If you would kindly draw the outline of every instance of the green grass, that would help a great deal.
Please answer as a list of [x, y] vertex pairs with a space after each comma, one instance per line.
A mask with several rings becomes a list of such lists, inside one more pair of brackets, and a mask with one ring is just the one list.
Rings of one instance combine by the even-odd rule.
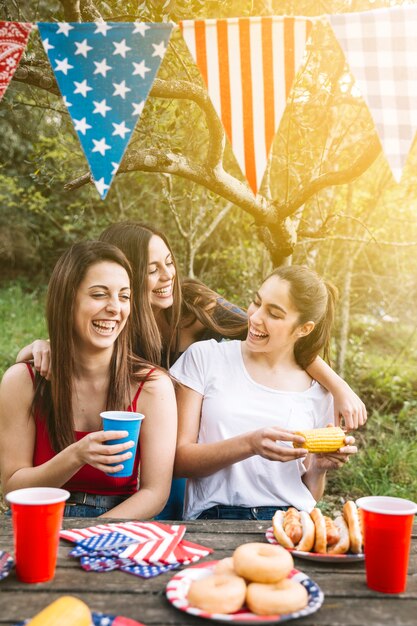
[[370, 414], [366, 427], [355, 434], [357, 444], [359, 450], [357, 456], [349, 461], [344, 467], [331, 475], [328, 482], [328, 494], [344, 496], [348, 494], [352, 499], [365, 495], [386, 495], [407, 498], [417, 502], [417, 402], [405, 402], [402, 410], [395, 414], [380, 414], [376, 412]]
[[2, 376], [5, 370], [15, 362], [16, 356], [20, 349], [34, 339], [47, 337], [44, 313], [45, 289], [40, 287], [34, 291], [30, 291], [25, 283], [19, 281], [0, 287], [0, 321], [1, 329], [0, 352], [0, 376]]

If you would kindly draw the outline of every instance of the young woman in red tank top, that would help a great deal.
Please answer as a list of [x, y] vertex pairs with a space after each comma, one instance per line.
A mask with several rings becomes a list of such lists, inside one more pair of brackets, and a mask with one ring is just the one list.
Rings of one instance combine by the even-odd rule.
[[[51, 381], [35, 375], [29, 365], [23, 363], [15, 364], [5, 373], [0, 388], [0, 471], [4, 493], [20, 488], [34, 486], [66, 487], [72, 493], [64, 514], [74, 516], [105, 516], [144, 519], [155, 516], [163, 507], [169, 494], [175, 450], [176, 432], [176, 404], [172, 382], [164, 372], [131, 355], [129, 348], [129, 329], [131, 269], [126, 258], [118, 248], [103, 242], [85, 242], [72, 246], [59, 260], [53, 272], [48, 289], [47, 312], [49, 335], [54, 346]], [[106, 441], [120, 439], [126, 434], [121, 431], [103, 432], [101, 424], [100, 412], [107, 409], [124, 409], [141, 412], [145, 415], [141, 428], [134, 475], [126, 479], [112, 476], [131, 455], [131, 443], [106, 445]], [[138, 490], [138, 469], [140, 465], [140, 486]]]

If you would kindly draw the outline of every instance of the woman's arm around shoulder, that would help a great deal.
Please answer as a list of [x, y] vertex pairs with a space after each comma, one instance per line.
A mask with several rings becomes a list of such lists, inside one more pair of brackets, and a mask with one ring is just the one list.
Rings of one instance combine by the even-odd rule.
[[16, 358], [16, 362], [29, 361], [33, 361], [34, 368], [44, 377], [49, 380], [51, 375], [50, 368], [50, 345], [49, 340], [44, 340], [40, 339], [34, 341], [21, 349]]
[[138, 519], [148, 519], [158, 514], [163, 508], [168, 498], [171, 486], [177, 434], [177, 408], [173, 383], [168, 375], [157, 369], [145, 382], [137, 403], [137, 411], [145, 415], [141, 425], [139, 441], [140, 449], [140, 486], [138, 492], [116, 507], [101, 517], [114, 517]]
[[316, 380], [332, 394], [334, 399], [334, 412], [335, 424], [338, 425], [342, 416], [346, 430], [356, 429], [364, 425], [367, 419], [367, 413], [365, 405], [359, 397], [343, 379], [324, 361], [319, 357], [316, 358], [307, 369], [310, 376]]

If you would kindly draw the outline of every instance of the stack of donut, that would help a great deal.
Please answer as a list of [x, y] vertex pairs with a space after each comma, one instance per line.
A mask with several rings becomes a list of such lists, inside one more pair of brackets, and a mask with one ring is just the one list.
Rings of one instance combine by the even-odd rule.
[[348, 501], [344, 504], [342, 514], [337, 516], [333, 519], [323, 515], [319, 509], [315, 508], [310, 514], [305, 511], [299, 511], [292, 507], [285, 511], [277, 511], [272, 519], [274, 536], [279, 544], [288, 549], [295, 549], [301, 551], [312, 551], [322, 554], [344, 554], [348, 551], [355, 554], [361, 553], [363, 546], [363, 538], [360, 512], [353, 501]]
[[245, 605], [252, 612], [258, 615], [272, 615], [289, 613], [300, 610], [308, 604], [308, 593], [304, 586], [288, 577], [294, 566], [292, 555], [280, 546], [260, 543], [249, 543], [240, 545], [235, 551], [233, 556], [218, 562], [214, 567], [213, 574], [192, 582], [189, 589], [187, 598], [190, 605], [210, 613], [220, 613], [227, 614], [234, 613]]

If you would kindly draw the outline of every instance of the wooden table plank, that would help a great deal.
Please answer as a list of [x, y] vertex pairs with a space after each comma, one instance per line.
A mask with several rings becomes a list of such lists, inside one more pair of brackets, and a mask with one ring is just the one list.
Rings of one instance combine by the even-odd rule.
[[[177, 610], [168, 603], [165, 596], [165, 586], [172, 576], [172, 572], [147, 580], [128, 575], [118, 571], [104, 573], [84, 572], [76, 560], [67, 556], [73, 544], [65, 541], [60, 541], [58, 565], [54, 580], [47, 583], [28, 585], [18, 582], [13, 571], [9, 577], [0, 582], [0, 626], [11, 626], [21, 619], [31, 617], [55, 599], [65, 594], [75, 595], [85, 601], [92, 610], [124, 615], [142, 622], [148, 626], [204, 626], [205, 620], [193, 617]], [[322, 589], [325, 595], [324, 603], [319, 612], [296, 621], [301, 626], [352, 626], [357, 624], [365, 626], [417, 626], [417, 524], [414, 529], [407, 590], [405, 594], [395, 595], [378, 594], [366, 588], [364, 563], [341, 563], [336, 565], [296, 559], [295, 566], [311, 577]], [[216, 551], [205, 560], [212, 560], [229, 556], [238, 545], [252, 541], [265, 541], [265, 532], [269, 522], [251, 522], [200, 521], [186, 523], [187, 528], [186, 539], [212, 547]], [[0, 516], [0, 548], [11, 552], [13, 543], [10, 518]], [[84, 528], [98, 521], [85, 519], [66, 519], [63, 524], [67, 528]]]

